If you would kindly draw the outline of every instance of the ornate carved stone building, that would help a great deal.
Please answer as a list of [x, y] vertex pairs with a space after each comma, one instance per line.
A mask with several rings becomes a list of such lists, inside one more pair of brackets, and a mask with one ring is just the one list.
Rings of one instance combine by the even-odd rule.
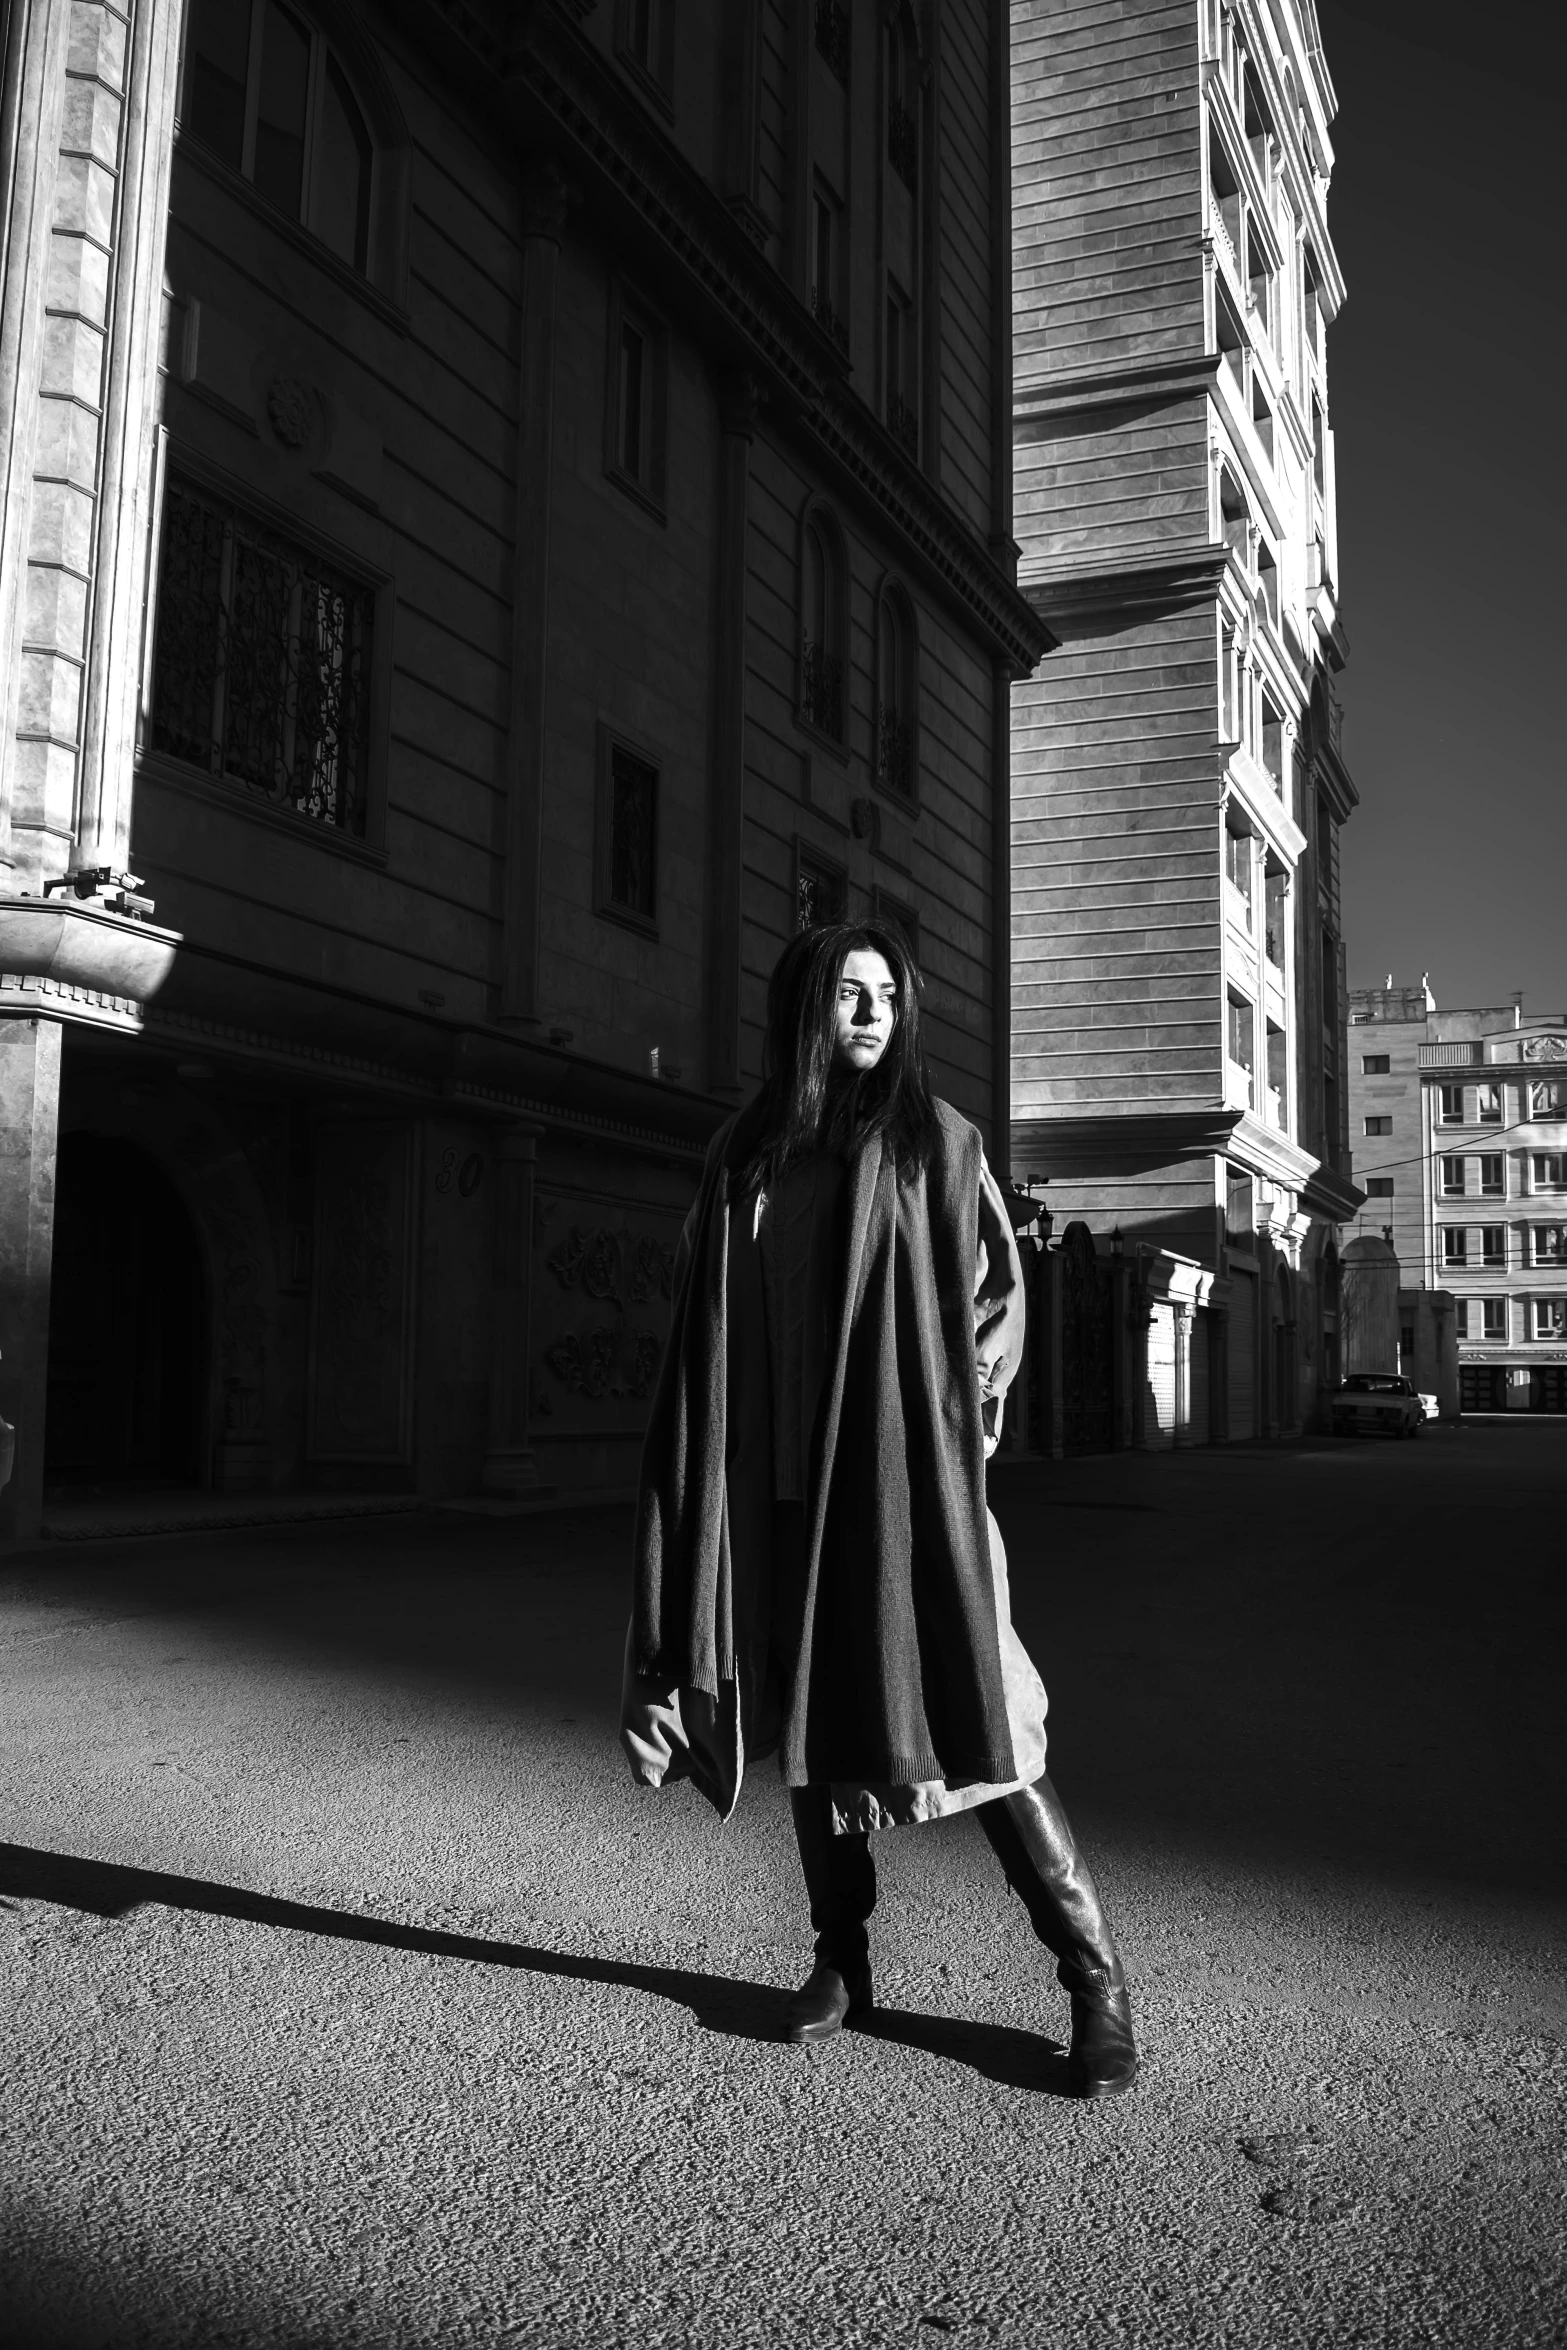
[[[1336, 1233], [1357, 1206], [1345, 1129], [1343, 972], [1338, 891], [1339, 831], [1356, 800], [1341, 754], [1335, 680], [1342, 663], [1325, 336], [1344, 292], [1326, 218], [1334, 97], [1310, 0], [1016, 0], [1013, 17], [1015, 450], [1021, 581], [1060, 647], [1014, 698], [1012, 1151], [1017, 1176], [1046, 1178], [1057, 1226], [1082, 1217], [1105, 1249], [1118, 1229], [1147, 1339], [1149, 1439], [1251, 1436], [1299, 1426], [1336, 1370]], [[1173, 1290], [1156, 1264], [1187, 1268]]]
[[49, 1494], [146, 1484], [449, 1495], [627, 1484], [665, 1325], [672, 1249], [706, 1138], [757, 1075], [765, 973], [802, 916], [875, 904], [918, 930], [939, 1082], [987, 1130], [1005, 1122], [1008, 692], [1050, 640], [1014, 581], [1009, 414], [1007, 14], [994, 0], [846, 8], [826, 0], [10, 0], [5, 12], [0, 393], [7, 459], [0, 565], [0, 1025], [0, 1407], [19, 1433], [2, 1530], [30, 1534]]

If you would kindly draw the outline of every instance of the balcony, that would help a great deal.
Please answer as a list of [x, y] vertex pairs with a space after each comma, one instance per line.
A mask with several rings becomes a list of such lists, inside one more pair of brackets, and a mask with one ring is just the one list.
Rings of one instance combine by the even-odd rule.
[[1251, 1111], [1256, 1107], [1254, 1074], [1248, 1066], [1227, 1057], [1225, 1067], [1225, 1106]]

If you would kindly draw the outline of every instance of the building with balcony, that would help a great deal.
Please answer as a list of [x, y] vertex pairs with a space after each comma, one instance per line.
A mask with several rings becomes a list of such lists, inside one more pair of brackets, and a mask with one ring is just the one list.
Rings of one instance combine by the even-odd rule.
[[1046, 1182], [1054, 1217], [1195, 1263], [1212, 1283], [1188, 1337], [1193, 1378], [1210, 1389], [1209, 1431], [1235, 1439], [1300, 1427], [1337, 1373], [1337, 1233], [1357, 1207], [1346, 1128], [1339, 835], [1357, 799], [1342, 753], [1336, 681], [1347, 653], [1339, 612], [1327, 336], [1345, 292], [1326, 219], [1335, 99], [1310, 0], [1019, 0], [1013, 8], [1014, 440], [1021, 585], [1059, 644], [1013, 700], [1013, 1171]]
[[36, 1531], [44, 1496], [168, 1486], [267, 1495], [510, 1496], [628, 1486], [663, 1341], [674, 1246], [710, 1133], [757, 1080], [766, 975], [798, 922], [874, 906], [917, 936], [937, 1082], [1005, 1151], [1008, 693], [1050, 640], [1016, 583], [1011, 501], [1006, 17], [986, 0], [848, 9], [831, 0], [736, 0], [722, 8], [575, 0], [16, 0], [4, 10], [1, 397], [8, 467], [0, 548], [0, 1410], [18, 1431], [0, 1534]]
[[1391, 1236], [1407, 1288], [1453, 1295], [1461, 1406], [1466, 1410], [1567, 1411], [1567, 1015], [1526, 1016], [1521, 1003], [1441, 1012], [1428, 988], [1386, 988], [1353, 990], [1350, 997], [1350, 1110], [1358, 1164], [1367, 1195], [1360, 1221]]

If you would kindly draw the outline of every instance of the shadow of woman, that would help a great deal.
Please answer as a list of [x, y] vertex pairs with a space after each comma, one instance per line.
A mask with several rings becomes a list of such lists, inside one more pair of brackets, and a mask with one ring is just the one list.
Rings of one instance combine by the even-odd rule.
[[[782, 2042], [787, 1990], [745, 1979], [566, 1952], [435, 1929], [299, 1902], [218, 1883], [0, 1842], [0, 1908], [23, 1900], [42, 1901], [109, 1920], [150, 1904], [288, 1931], [641, 1991], [684, 2007], [703, 2030], [762, 2043]], [[1007, 2087], [1066, 2095], [1064, 2054], [1055, 2044], [1021, 2030], [879, 2007], [855, 2023], [860, 2033], [962, 2064]]]

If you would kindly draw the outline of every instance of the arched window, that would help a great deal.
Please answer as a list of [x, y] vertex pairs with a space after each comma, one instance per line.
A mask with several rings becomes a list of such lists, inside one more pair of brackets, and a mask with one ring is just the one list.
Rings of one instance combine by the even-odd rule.
[[902, 588], [889, 584], [882, 591], [878, 606], [876, 705], [874, 770], [877, 787], [908, 804], [918, 803], [917, 686], [917, 641], [912, 608]]
[[280, 0], [191, 0], [182, 113], [182, 128], [361, 275], [369, 273], [374, 149], [367, 122], [341, 65], [320, 30]]
[[839, 746], [845, 739], [844, 553], [836, 524], [827, 509], [817, 506], [806, 510], [801, 537], [799, 715], [804, 722]]

